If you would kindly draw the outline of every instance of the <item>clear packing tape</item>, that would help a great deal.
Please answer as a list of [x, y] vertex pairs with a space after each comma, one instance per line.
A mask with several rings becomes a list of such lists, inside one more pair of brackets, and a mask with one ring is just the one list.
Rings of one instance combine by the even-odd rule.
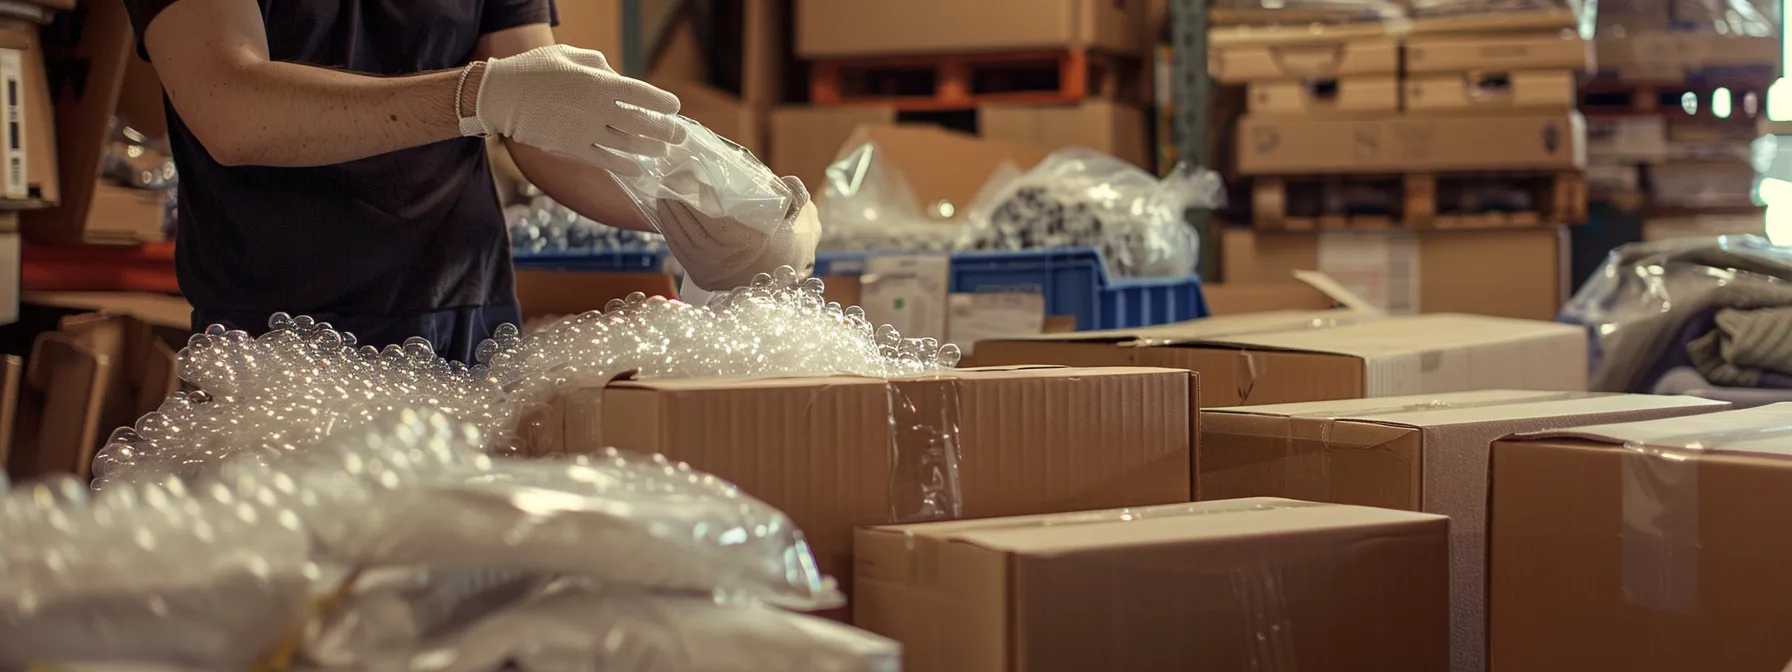
[[1053, 153], [1028, 171], [1007, 164], [991, 175], [970, 203], [958, 207], [936, 204], [923, 210], [907, 180], [873, 141], [845, 151], [828, 169], [820, 206], [824, 226], [823, 251], [932, 253], [962, 251], [1014, 251], [1092, 247], [1101, 250], [1112, 274], [1128, 277], [1178, 277], [1193, 274], [1199, 255], [1199, 238], [1185, 220], [1189, 208], [1216, 209], [1224, 205], [1224, 184], [1216, 172], [1180, 164], [1161, 180], [1124, 161], [1092, 150], [1071, 148]]
[[535, 670], [895, 670], [897, 647], [879, 638], [809, 617], [767, 609], [763, 603], [818, 609], [841, 603], [832, 581], [820, 575], [800, 532], [782, 514], [718, 479], [663, 460], [608, 454], [567, 461], [520, 461], [484, 455], [476, 430], [435, 414], [404, 411], [320, 447], [270, 462], [234, 461], [212, 479], [104, 491], [90, 498], [77, 485], [37, 484], [0, 497], [0, 625], [0, 669], [35, 665], [144, 664], [198, 669], [348, 669]]
[[1612, 392], [1649, 392], [1668, 370], [1693, 366], [1708, 377], [1723, 374], [1725, 364], [1751, 369], [1757, 382], [1766, 387], [1780, 375], [1772, 367], [1792, 365], [1729, 359], [1753, 343], [1747, 340], [1728, 341], [1724, 351], [1701, 356], [1701, 347], [1722, 330], [1720, 319], [1771, 319], [1781, 309], [1792, 307], [1792, 249], [1777, 247], [1759, 236], [1724, 236], [1629, 244], [1616, 249], [1563, 307], [1558, 321], [1587, 327], [1590, 340], [1591, 389]]

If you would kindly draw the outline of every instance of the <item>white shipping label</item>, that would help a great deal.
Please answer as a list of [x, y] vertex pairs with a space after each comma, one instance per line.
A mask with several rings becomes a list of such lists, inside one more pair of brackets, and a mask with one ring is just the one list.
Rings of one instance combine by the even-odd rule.
[[861, 288], [861, 304], [872, 324], [893, 324], [904, 338], [945, 338], [948, 305], [949, 257], [942, 255], [918, 255], [914, 256], [874, 256], [867, 260]]
[[1412, 314], [1420, 311], [1418, 280], [1420, 260], [1418, 238], [1411, 232], [1340, 232], [1321, 232], [1319, 242], [1319, 271], [1389, 314]]
[[25, 112], [23, 74], [23, 53], [12, 49], [0, 49], [0, 95], [4, 95], [5, 125], [5, 168], [4, 185], [5, 197], [12, 199], [24, 199], [29, 197], [26, 153]]
[[981, 340], [1033, 335], [1043, 333], [1045, 314], [1044, 295], [1029, 293], [997, 293], [977, 294], [957, 293], [950, 295], [950, 313], [947, 342], [957, 344], [966, 355], [972, 353], [977, 342]]

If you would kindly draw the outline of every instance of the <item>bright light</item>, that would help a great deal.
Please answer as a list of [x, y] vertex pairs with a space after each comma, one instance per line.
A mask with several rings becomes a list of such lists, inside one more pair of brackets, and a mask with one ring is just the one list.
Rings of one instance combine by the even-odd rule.
[[1720, 87], [1714, 91], [1711, 104], [1712, 115], [1720, 119], [1726, 119], [1732, 114], [1732, 101], [1730, 89]]
[[1682, 107], [1686, 114], [1691, 115], [1696, 115], [1698, 108], [1698, 96], [1694, 93], [1689, 91], [1682, 94], [1681, 101]]
[[1752, 118], [1759, 115], [1759, 97], [1755, 92], [1751, 91], [1744, 95], [1743, 102], [1744, 109], [1747, 116]]
[[1769, 88], [1767, 94], [1767, 111], [1770, 121], [1792, 121], [1792, 83], [1783, 77], [1776, 80]]

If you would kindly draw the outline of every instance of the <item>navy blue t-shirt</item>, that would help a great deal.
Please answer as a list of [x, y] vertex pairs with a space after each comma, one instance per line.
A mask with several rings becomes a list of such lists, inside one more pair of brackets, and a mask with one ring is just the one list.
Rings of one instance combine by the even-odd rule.
[[[166, 105], [173, 153], [180, 175], [176, 262], [181, 291], [195, 307], [195, 330], [217, 321], [258, 334], [273, 311], [314, 315], [376, 347], [419, 334], [432, 339], [445, 356], [461, 359], [498, 323], [518, 320], [509, 243], [482, 139], [456, 139], [321, 168], [228, 167], [214, 161], [171, 105]], [[394, 76], [458, 68], [470, 62], [481, 35], [520, 26], [555, 22], [553, 0], [259, 0], [272, 59], [373, 75]], [[163, 9], [179, 0], [125, 0], [139, 36]]]

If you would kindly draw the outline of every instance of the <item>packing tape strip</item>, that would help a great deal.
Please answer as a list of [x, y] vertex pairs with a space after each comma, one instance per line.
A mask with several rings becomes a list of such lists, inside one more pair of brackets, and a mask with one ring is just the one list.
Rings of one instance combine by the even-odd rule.
[[955, 380], [943, 377], [927, 377], [889, 381], [891, 473], [890, 482], [891, 521], [902, 523], [957, 519], [964, 515], [960, 485], [959, 394]]
[[1784, 454], [1738, 451], [1728, 451], [1727, 447], [1747, 442], [1792, 437], [1792, 426], [1746, 427], [1714, 434], [1665, 437], [1644, 443], [1627, 442], [1620, 460], [1621, 502], [1620, 546], [1622, 566], [1621, 585], [1626, 599], [1634, 605], [1674, 614], [1693, 615], [1699, 612], [1700, 488], [1700, 461], [1704, 455], [1728, 452], [1786, 459]]

